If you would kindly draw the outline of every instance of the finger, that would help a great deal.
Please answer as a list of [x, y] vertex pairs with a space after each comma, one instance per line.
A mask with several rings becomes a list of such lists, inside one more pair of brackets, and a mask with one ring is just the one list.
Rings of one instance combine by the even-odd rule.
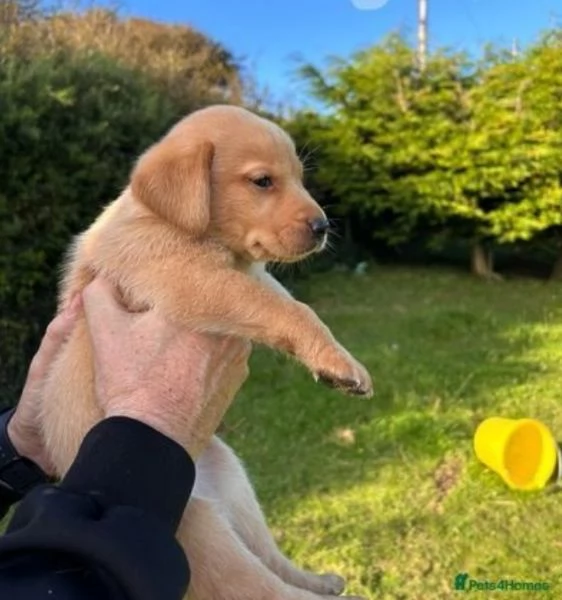
[[72, 311], [77, 310], [83, 305], [81, 292], [77, 292], [69, 298], [67, 302], [61, 306], [59, 306], [59, 314], [68, 311]]
[[222, 336], [215, 336], [207, 338], [207, 354], [209, 362], [208, 373], [213, 378], [215, 373], [218, 378], [225, 370], [226, 365], [231, 363], [235, 358], [235, 353], [233, 350], [233, 344], [231, 340]]
[[124, 311], [124, 307], [119, 302], [117, 292], [113, 285], [105, 278], [98, 276], [91, 283], [87, 285], [83, 292], [84, 304], [87, 313], [93, 316], [101, 316], [102, 311], [112, 310], [115, 311]]
[[81, 294], [77, 294], [68, 305], [67, 308], [57, 315], [49, 324], [43, 337], [39, 348], [33, 359], [30, 369], [34, 377], [41, 377], [48, 369], [63, 343], [64, 343], [72, 331], [80, 313], [82, 306]]
[[213, 390], [210, 395], [212, 401], [217, 399], [222, 403], [227, 402], [231, 402], [243, 385], [248, 377], [249, 373], [247, 362], [237, 364], [233, 363], [224, 364], [224, 371], [215, 373]]
[[234, 387], [239, 388], [248, 376], [248, 359], [250, 355], [252, 346], [247, 340], [231, 337], [222, 341], [221, 351], [215, 354], [213, 368], [209, 371], [213, 374], [212, 377], [217, 381], [229, 381]]
[[248, 360], [252, 350], [252, 343], [244, 338], [227, 337], [223, 343], [221, 360], [228, 362], [235, 362], [240, 363]]
[[119, 330], [123, 329], [124, 324], [130, 316], [126, 310], [117, 298], [116, 291], [109, 281], [103, 278], [99, 277], [91, 282], [85, 289], [83, 293], [83, 300], [86, 318], [89, 330], [94, 344], [100, 343], [107, 334], [113, 335]]
[[236, 391], [240, 389], [248, 377], [250, 372], [248, 364], [246, 361], [239, 363], [231, 363], [229, 367], [228, 372], [225, 377], [230, 383], [230, 387]]

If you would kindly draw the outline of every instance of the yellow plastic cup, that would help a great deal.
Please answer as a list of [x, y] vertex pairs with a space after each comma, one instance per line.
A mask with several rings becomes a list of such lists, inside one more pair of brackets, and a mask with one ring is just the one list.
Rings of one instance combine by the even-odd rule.
[[542, 423], [533, 419], [514, 419], [491, 417], [482, 422], [478, 427], [474, 436], [474, 449], [479, 460], [499, 475], [510, 488], [518, 490], [536, 490], [544, 488], [548, 483], [560, 479], [562, 464], [559, 446], [549, 429]]

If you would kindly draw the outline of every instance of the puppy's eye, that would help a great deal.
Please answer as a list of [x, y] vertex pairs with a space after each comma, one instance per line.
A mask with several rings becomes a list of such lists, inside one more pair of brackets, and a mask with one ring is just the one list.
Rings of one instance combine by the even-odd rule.
[[260, 188], [265, 189], [272, 187], [273, 183], [272, 178], [269, 176], [263, 176], [258, 178], [252, 179], [252, 181], [256, 186]]

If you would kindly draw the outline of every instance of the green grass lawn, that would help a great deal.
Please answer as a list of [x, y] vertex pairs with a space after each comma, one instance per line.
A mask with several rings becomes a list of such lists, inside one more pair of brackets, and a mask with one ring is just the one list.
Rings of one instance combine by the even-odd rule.
[[342, 273], [310, 277], [296, 286], [295, 295], [312, 306], [347, 347], [369, 367], [375, 380], [375, 398], [367, 400], [347, 397], [316, 384], [301, 366], [266, 349], [257, 349], [252, 359], [251, 376], [228, 416], [226, 438], [245, 461], [272, 528], [282, 548], [299, 564], [318, 571], [335, 571], [349, 578], [348, 593], [362, 594], [372, 598], [438, 600], [455, 597], [453, 577], [462, 571], [479, 580], [547, 581], [551, 592], [479, 592], [487, 597], [562, 598], [562, 496], [554, 491], [514, 493], [475, 460], [471, 442], [476, 425], [487, 416], [534, 417], [543, 420], [562, 440], [562, 288], [533, 280], [485, 283], [455, 272], [375, 268], [362, 277]]
[[455, 597], [453, 578], [462, 571], [479, 580], [513, 579], [549, 582], [551, 592], [480, 592], [479, 596], [562, 599], [562, 496], [552, 490], [535, 493], [512, 493], [501, 481], [474, 460], [471, 437], [477, 424], [487, 416], [534, 417], [543, 420], [562, 440], [562, 287], [535, 281], [487, 283], [447, 271], [373, 268], [365, 277], [339, 273], [306, 278], [293, 290], [298, 298], [311, 304], [343, 343], [370, 368], [375, 380], [376, 396], [369, 400], [347, 397], [314, 383], [302, 366], [267, 349], [257, 349], [252, 359], [251, 376], [227, 417], [225, 437], [245, 461], [272, 528], [282, 548], [299, 564], [318, 571], [335, 571], [349, 578], [348, 592], [378, 599], [439, 600]]

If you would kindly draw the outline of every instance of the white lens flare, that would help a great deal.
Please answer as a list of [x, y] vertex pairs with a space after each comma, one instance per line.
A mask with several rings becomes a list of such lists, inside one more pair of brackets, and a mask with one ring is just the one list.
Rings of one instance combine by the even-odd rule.
[[383, 7], [389, 0], [351, 0], [354, 7], [360, 10], [376, 10]]

